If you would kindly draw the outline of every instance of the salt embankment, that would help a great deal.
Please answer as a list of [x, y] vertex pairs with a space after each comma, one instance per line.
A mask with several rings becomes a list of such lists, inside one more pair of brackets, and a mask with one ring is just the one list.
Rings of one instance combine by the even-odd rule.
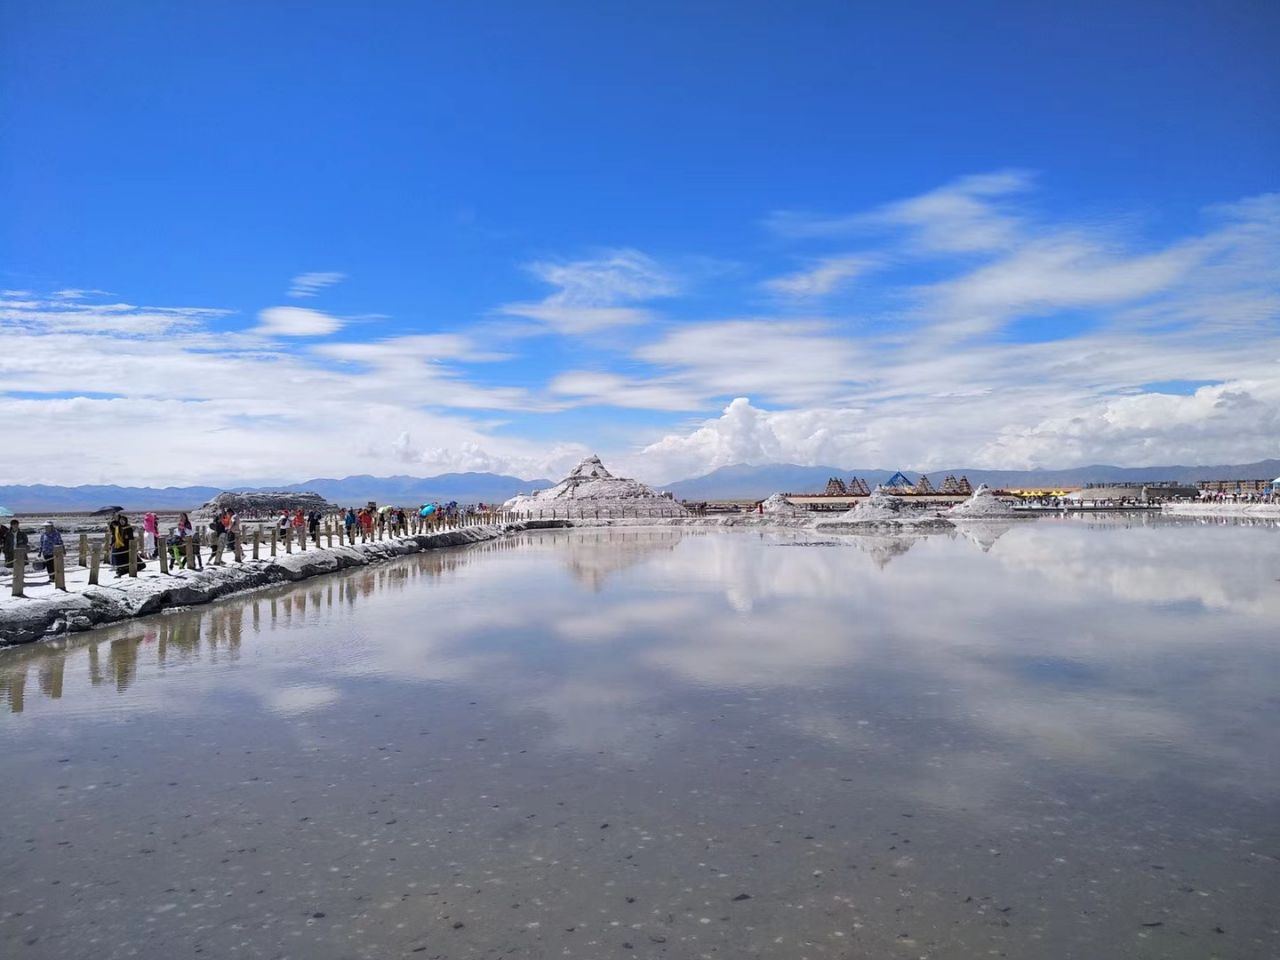
[[997, 519], [1010, 519], [1026, 516], [1015, 511], [1011, 502], [995, 495], [986, 484], [981, 484], [968, 499], [950, 508], [947, 512], [948, 518]]
[[496, 539], [510, 531], [569, 525], [566, 521], [532, 521], [479, 525], [385, 540], [301, 551], [258, 560], [230, 561], [218, 566], [207, 564], [203, 570], [179, 570], [160, 575], [156, 561], [150, 561], [137, 578], [123, 577], [114, 580], [111, 566], [101, 567], [101, 585], [88, 585], [88, 570], [73, 567], [67, 571], [67, 591], [60, 591], [32, 576], [23, 597], [0, 596], [0, 646], [25, 643], [184, 606], [203, 604], [234, 593], [284, 583], [304, 580], [345, 569], [378, 563], [423, 551]]
[[889, 528], [923, 530], [943, 530], [953, 526], [949, 521], [933, 513], [928, 505], [911, 503], [905, 498], [887, 493], [879, 487], [867, 499], [835, 518], [816, 522], [815, 529], [832, 530], [868, 528]]
[[1197, 517], [1244, 517], [1264, 519], [1280, 519], [1280, 503], [1263, 504], [1255, 503], [1195, 503], [1170, 502], [1162, 504], [1161, 512], [1167, 515]]
[[647, 519], [685, 517], [689, 515], [685, 507], [671, 498], [659, 494], [646, 485], [634, 479], [615, 477], [604, 466], [597, 455], [585, 459], [559, 483], [550, 488], [510, 499], [503, 506], [504, 511], [530, 518], [554, 516], [587, 519], [625, 517]]

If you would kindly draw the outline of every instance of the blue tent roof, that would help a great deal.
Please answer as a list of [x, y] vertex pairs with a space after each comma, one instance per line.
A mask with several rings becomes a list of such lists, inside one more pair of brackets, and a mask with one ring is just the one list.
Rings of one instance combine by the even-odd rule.
[[902, 487], [913, 487], [914, 483], [906, 477], [901, 471], [897, 472], [882, 485], [887, 488]]

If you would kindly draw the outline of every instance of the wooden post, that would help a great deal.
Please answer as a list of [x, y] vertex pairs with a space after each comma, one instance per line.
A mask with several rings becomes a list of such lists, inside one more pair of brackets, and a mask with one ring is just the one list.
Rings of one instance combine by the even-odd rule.
[[213, 543], [214, 549], [214, 555], [212, 563], [215, 565], [222, 565], [224, 561], [222, 556], [225, 545], [224, 535], [220, 533], [215, 535]]
[[234, 543], [234, 556], [237, 562], [241, 564], [244, 560], [243, 539], [243, 528], [236, 533]]
[[307, 538], [306, 527], [296, 528], [300, 531], [298, 537], [300, 549], [305, 552], [307, 548], [306, 542]]
[[192, 535], [184, 537], [185, 559], [186, 568], [189, 570], [195, 569], [194, 549], [198, 549], [195, 545], [195, 537], [193, 531]]
[[137, 538], [135, 538], [130, 540], [128, 547], [128, 575], [133, 578], [137, 577], [138, 554], [139, 554]]
[[89, 585], [97, 585], [99, 581], [99, 569], [101, 557], [98, 551], [94, 550], [90, 555], [89, 580]]
[[168, 575], [169, 571], [168, 566], [169, 555], [167, 545], [161, 543], [157, 535], [157, 556], [159, 563], [159, 570], [162, 575]]
[[23, 597], [23, 592], [27, 551], [25, 548], [16, 548], [13, 552], [13, 567], [12, 596], [17, 597]]
[[87, 566], [88, 546], [88, 535], [85, 533], [81, 533], [79, 539], [78, 566], [83, 567]]
[[291, 554], [292, 552], [292, 527], [286, 527], [284, 533], [284, 540], [286, 553]]
[[326, 526], [327, 544], [329, 549], [333, 548], [333, 524], [327, 524]]
[[277, 554], [277, 546], [278, 532], [277, 527], [272, 526], [271, 531], [270, 556], [274, 558]]
[[252, 557], [255, 561], [259, 559], [261, 533], [260, 528], [254, 530], [253, 539]]

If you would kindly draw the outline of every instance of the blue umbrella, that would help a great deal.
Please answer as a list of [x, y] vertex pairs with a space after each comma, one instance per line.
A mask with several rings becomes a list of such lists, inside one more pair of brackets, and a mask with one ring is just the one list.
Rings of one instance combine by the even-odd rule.
[[426, 517], [433, 513], [436, 509], [435, 504], [425, 504], [420, 511], [420, 517]]

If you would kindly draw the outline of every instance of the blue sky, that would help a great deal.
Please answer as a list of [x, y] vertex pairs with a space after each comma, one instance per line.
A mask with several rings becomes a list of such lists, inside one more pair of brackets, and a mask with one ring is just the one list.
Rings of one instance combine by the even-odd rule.
[[1280, 8], [1271, 3], [821, 4], [58, 3], [0, 4], [0, 332], [4, 338], [0, 413], [32, 451], [57, 435], [59, 452], [12, 464], [10, 482], [226, 482], [354, 472], [426, 474], [471, 467], [545, 476], [592, 450], [629, 472], [661, 482], [742, 460], [917, 468], [1248, 460], [1277, 455], [1280, 426], [1280, 200]]

